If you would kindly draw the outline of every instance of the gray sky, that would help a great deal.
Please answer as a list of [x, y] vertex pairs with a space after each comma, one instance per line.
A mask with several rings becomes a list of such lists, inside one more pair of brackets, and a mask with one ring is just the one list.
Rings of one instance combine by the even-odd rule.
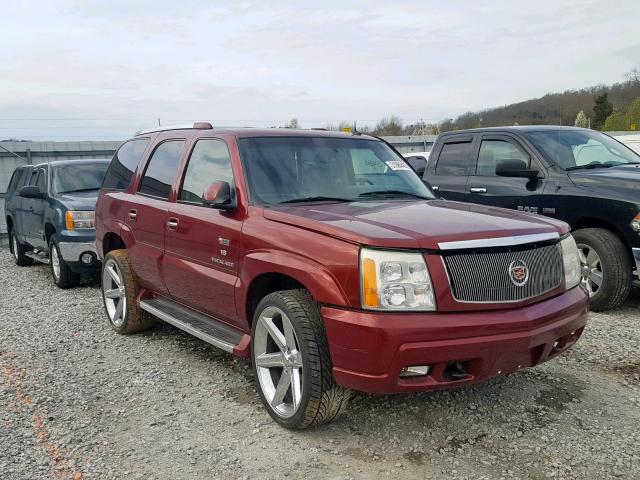
[[468, 111], [511, 103], [552, 92], [624, 80], [624, 73], [640, 63], [639, 0], [593, 1], [473, 1], [337, 2], [265, 1], [115, 0], [100, 2], [57, 0], [49, 2], [17, 0], [3, 3], [0, 54], [0, 138], [61, 139], [121, 139], [162, 119], [163, 124], [208, 119], [219, 125], [279, 126], [296, 116], [305, 128], [348, 120], [372, 124], [385, 115], [398, 114], [406, 123], [419, 120], [436, 121]]

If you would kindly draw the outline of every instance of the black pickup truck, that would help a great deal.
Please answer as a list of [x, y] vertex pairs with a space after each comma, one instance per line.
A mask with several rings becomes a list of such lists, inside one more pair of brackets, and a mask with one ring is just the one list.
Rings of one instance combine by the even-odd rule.
[[591, 309], [603, 311], [619, 306], [627, 297], [635, 277], [640, 274], [640, 156], [621, 143], [606, 135], [592, 130], [569, 127], [545, 126], [520, 126], [453, 131], [440, 135], [435, 143], [423, 178], [441, 196], [447, 199], [509, 208], [556, 218], [567, 222], [579, 247], [583, 266], [583, 284], [591, 296]]
[[5, 215], [10, 241], [10, 249], [18, 266], [27, 266], [36, 261], [50, 265], [54, 283], [62, 288], [70, 288], [77, 284], [82, 273], [98, 273], [101, 267], [95, 251], [95, 228], [94, 211], [100, 187], [109, 164], [109, 160], [89, 160], [58, 161], [32, 166], [23, 166], [14, 171], [8, 187], [5, 208]]

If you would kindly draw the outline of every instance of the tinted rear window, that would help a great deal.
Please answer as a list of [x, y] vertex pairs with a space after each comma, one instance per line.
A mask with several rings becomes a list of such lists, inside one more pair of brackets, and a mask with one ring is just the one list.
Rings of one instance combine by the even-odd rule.
[[24, 168], [15, 169], [7, 188], [7, 193], [12, 194], [16, 189], [24, 183], [23, 180], [26, 173], [29, 170]]
[[127, 190], [134, 172], [147, 146], [149, 139], [145, 138], [129, 140], [119, 148], [112, 160], [101, 188], [116, 190]]
[[139, 192], [145, 194], [164, 199], [168, 199], [170, 193], [172, 182], [177, 172], [185, 140], [173, 140], [163, 142], [156, 148], [151, 157], [139, 188]]
[[469, 172], [473, 147], [471, 140], [466, 142], [450, 142], [444, 144], [440, 153], [436, 166], [436, 175], [467, 175]]

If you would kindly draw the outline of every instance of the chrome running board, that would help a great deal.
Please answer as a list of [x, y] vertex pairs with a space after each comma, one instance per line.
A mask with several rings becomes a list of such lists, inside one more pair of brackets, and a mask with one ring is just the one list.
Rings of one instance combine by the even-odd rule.
[[242, 340], [243, 334], [231, 327], [202, 314], [164, 298], [155, 298], [140, 301], [139, 306], [141, 309], [178, 328], [202, 340], [227, 352], [233, 353], [234, 349]]
[[24, 255], [38, 262], [48, 265], [50, 264], [50, 259], [48, 255], [47, 256], [44, 252], [38, 253], [33, 252], [35, 251], [27, 251]]

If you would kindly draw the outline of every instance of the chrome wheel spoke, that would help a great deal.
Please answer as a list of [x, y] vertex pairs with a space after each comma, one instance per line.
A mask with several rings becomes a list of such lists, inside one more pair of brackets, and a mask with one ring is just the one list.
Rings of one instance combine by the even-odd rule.
[[106, 290], [104, 294], [106, 298], [113, 299], [122, 298], [123, 296], [122, 292], [118, 289], [108, 289], [110, 290]]
[[120, 300], [117, 304], [114, 316], [114, 322], [122, 318], [123, 317], [124, 309], [124, 301]]
[[276, 367], [284, 368], [285, 362], [283, 355], [280, 351], [276, 353], [264, 353], [257, 357], [255, 361], [257, 366], [265, 368]]
[[107, 273], [108, 273], [112, 280], [118, 287], [122, 286], [121, 280], [118, 274], [113, 266], [108, 266], [104, 268]]
[[286, 343], [287, 349], [292, 351], [297, 348], [293, 327], [289, 319], [285, 316], [282, 317], [282, 322]]
[[287, 370], [283, 370], [282, 374], [278, 382], [273, 398], [270, 403], [274, 408], [282, 404], [285, 396], [291, 384], [291, 374]]
[[293, 406], [297, 408], [300, 403], [301, 397], [301, 376], [299, 368], [293, 368], [291, 375], [291, 389]]
[[592, 268], [593, 268], [597, 267], [600, 262], [600, 260], [596, 252], [592, 249], [591, 248], [586, 256], [586, 263]]
[[590, 281], [592, 282], [599, 287], [601, 286], [603, 278], [602, 273], [601, 271], [597, 270], [592, 270], [590, 276]]
[[282, 333], [276, 326], [273, 321], [273, 318], [263, 316], [260, 319], [261, 322], [267, 330], [270, 336], [276, 344], [281, 351], [286, 351], [286, 341], [285, 337]]

